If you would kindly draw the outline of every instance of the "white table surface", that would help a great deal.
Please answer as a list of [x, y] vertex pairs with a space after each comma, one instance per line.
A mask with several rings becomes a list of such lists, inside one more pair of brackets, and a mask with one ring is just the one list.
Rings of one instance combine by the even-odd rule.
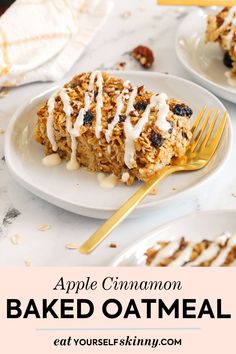
[[[149, 215], [142, 218], [127, 220], [120, 225], [98, 249], [89, 256], [80, 254], [77, 250], [67, 250], [65, 244], [72, 243], [81, 244], [103, 221], [75, 215], [49, 204], [30, 193], [17, 184], [9, 174], [2, 158], [4, 154], [3, 144], [4, 134], [0, 134], [0, 226], [0, 266], [25, 266], [25, 261], [31, 261], [33, 266], [70, 266], [107, 265], [114, 257], [128, 246], [140, 239], [143, 234], [150, 231], [159, 225], [179, 216], [199, 210], [214, 209], [236, 209], [236, 198], [231, 194], [236, 192], [236, 144], [234, 140], [233, 152], [227, 165], [210, 183], [205, 189], [199, 190], [197, 195], [190, 196], [187, 203], [180, 203], [178, 210], [170, 205], [168, 212]], [[163, 7], [157, 6], [155, 0], [120, 0], [115, 2], [115, 6], [107, 22], [94, 39], [68, 76], [80, 71], [89, 71], [97, 68], [102, 69], [114, 69], [116, 63], [123, 61], [127, 62], [127, 69], [141, 70], [138, 64], [131, 59], [127, 53], [137, 45], [142, 44], [149, 46], [153, 49], [156, 60], [152, 70], [158, 72], [166, 72], [193, 80], [179, 63], [174, 50], [174, 41], [176, 30], [180, 22], [192, 8], [178, 7]], [[52, 83], [36, 83], [11, 90], [7, 96], [0, 99], [0, 129], [5, 130], [14, 111], [23, 103], [30, 98], [53, 85]], [[236, 129], [236, 105], [223, 101], [231, 116], [234, 131]], [[15, 246], [11, 241], [13, 234], [19, 234], [21, 238], [21, 243]], [[42, 224], [47, 224], [52, 227], [44, 232], [37, 229]], [[113, 241], [119, 246], [115, 249], [107, 246]], [[121, 15], [130, 9], [131, 15], [125, 18]], [[15, 217], [6, 219], [9, 213]]]

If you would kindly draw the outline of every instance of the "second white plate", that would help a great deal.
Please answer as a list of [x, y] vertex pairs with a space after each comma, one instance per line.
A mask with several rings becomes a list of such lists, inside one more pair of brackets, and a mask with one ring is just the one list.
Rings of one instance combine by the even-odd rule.
[[147, 235], [144, 235], [142, 240], [129, 248], [112, 261], [111, 266], [141, 266], [145, 265], [146, 256], [144, 254], [147, 249], [155, 245], [159, 241], [168, 241], [178, 239], [183, 236], [188, 240], [195, 242], [199, 242], [203, 239], [213, 240], [218, 236], [226, 232], [230, 232], [232, 235], [236, 233], [236, 210], [217, 210], [215, 211], [205, 211], [193, 213], [193, 214], [184, 216], [170, 222], [158, 228]]
[[[176, 37], [176, 52], [179, 59], [183, 65], [194, 77], [198, 82], [219, 96], [234, 103], [236, 102], [236, 87], [230, 86], [225, 75], [225, 72], [230, 70], [223, 64], [223, 53], [218, 44], [216, 43], [208, 43], [206, 44], [204, 39], [207, 20], [207, 12], [201, 9], [193, 11], [184, 19], [179, 27]], [[217, 9], [213, 11], [216, 13]]]
[[[7, 165], [15, 178], [26, 188], [33, 193], [51, 203], [67, 210], [83, 215], [98, 218], [107, 218], [139, 188], [141, 183], [136, 183], [130, 187], [121, 184], [112, 189], [105, 189], [99, 186], [96, 174], [91, 173], [84, 169], [77, 171], [69, 172], [63, 164], [59, 166], [49, 168], [42, 165], [43, 147], [34, 141], [34, 129], [37, 117], [36, 112], [39, 107], [53, 92], [48, 91], [28, 102], [17, 111], [10, 121], [5, 137], [5, 153]], [[160, 207], [169, 206], [170, 201], [174, 208], [173, 202], [178, 203], [183, 202], [183, 197], [189, 197], [189, 193], [206, 182], [222, 168], [229, 154], [232, 140], [232, 131], [229, 119], [217, 151], [206, 168], [192, 173], [181, 173], [173, 175], [164, 180], [158, 187], [158, 194], [154, 196], [148, 196], [133, 212], [132, 216], [142, 215]], [[139, 85], [143, 84], [149, 89], [159, 92], [165, 92], [171, 97], [177, 97], [187, 103], [193, 110], [196, 116], [201, 106], [213, 107], [220, 110], [221, 114], [225, 109], [221, 102], [212, 94], [194, 83], [169, 75], [141, 72], [115, 72], [114, 74]]]

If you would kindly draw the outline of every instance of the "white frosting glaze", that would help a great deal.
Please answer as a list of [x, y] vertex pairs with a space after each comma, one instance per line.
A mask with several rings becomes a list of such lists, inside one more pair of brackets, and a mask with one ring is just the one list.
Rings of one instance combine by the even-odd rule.
[[168, 96], [164, 93], [162, 93], [157, 96], [156, 100], [157, 103], [156, 106], [158, 109], [158, 116], [156, 121], [156, 125], [159, 129], [164, 131], [168, 131], [171, 127], [170, 123], [168, 122], [166, 118], [167, 118], [169, 111], [169, 106], [166, 101], [167, 101]]
[[219, 266], [223, 264], [226, 260], [228, 255], [232, 249], [232, 248], [236, 246], [236, 236], [232, 236], [228, 241], [226, 247], [221, 250], [221, 251], [215, 259], [211, 264], [211, 266]]
[[114, 117], [111, 123], [108, 124], [108, 127], [105, 133], [105, 136], [108, 143], [110, 142], [111, 136], [113, 132], [113, 130], [116, 125], [119, 121], [120, 115], [124, 106], [124, 96], [125, 96], [127, 92], [127, 88], [125, 88], [117, 98], [116, 103], [116, 112]]
[[165, 246], [158, 251], [156, 255], [152, 261], [150, 265], [153, 266], [160, 264], [163, 261], [167, 258], [170, 257], [179, 249], [181, 240], [180, 239], [169, 242], [166, 246]]
[[122, 175], [122, 179], [121, 177], [122, 182], [126, 183], [129, 179], [130, 176], [128, 172], [124, 172]]
[[59, 95], [62, 101], [63, 105], [63, 110], [66, 115], [66, 127], [71, 139], [71, 156], [70, 160], [67, 164], [67, 169], [70, 170], [74, 170], [79, 168], [79, 164], [76, 157], [77, 151], [77, 140], [72, 131], [72, 125], [71, 114], [73, 113], [73, 109], [71, 105], [70, 98], [67, 92], [66, 93], [66, 89], [63, 89], [59, 91]]
[[95, 133], [96, 136], [99, 140], [102, 129], [102, 117], [103, 97], [103, 80], [102, 73], [99, 71], [95, 71], [91, 73], [90, 77], [89, 88], [88, 86], [89, 91], [92, 91], [94, 87], [95, 80], [96, 78], [96, 82], [98, 89], [98, 93], [96, 99], [96, 114]]
[[42, 159], [42, 163], [46, 166], [50, 166], [48, 167], [59, 165], [61, 163], [61, 159], [58, 153], [54, 153], [46, 156]]
[[218, 244], [214, 242], [197, 257], [193, 262], [189, 262], [188, 265], [189, 266], [198, 266], [201, 264], [210, 260], [216, 256], [220, 249], [219, 244]]
[[55, 98], [57, 95], [57, 93], [56, 93], [50, 97], [47, 104], [48, 106], [48, 116], [46, 128], [47, 136], [51, 144], [52, 148], [53, 151], [57, 151], [57, 144], [54, 135], [53, 118], [53, 114], [55, 106]]
[[166, 119], [169, 111], [169, 107], [166, 102], [167, 96], [163, 93], [157, 95], [153, 95], [150, 100], [150, 102], [145, 109], [141, 117], [135, 126], [132, 125], [129, 115], [124, 123], [125, 138], [126, 136], [125, 143], [125, 148], [124, 161], [126, 165], [129, 169], [133, 168], [135, 165], [134, 155], [135, 153], [135, 141], [140, 135], [143, 129], [148, 122], [151, 109], [158, 109], [158, 114], [156, 122], [157, 127], [162, 130], [167, 131], [171, 128], [170, 123]]
[[97, 176], [97, 178], [101, 187], [104, 188], [109, 189], [114, 188], [118, 181], [117, 176], [116, 176], [113, 174], [108, 175], [108, 176], [102, 173], [99, 173]]
[[193, 244], [189, 243], [186, 247], [179, 255], [176, 259], [169, 264], [169, 266], [182, 266], [187, 262], [188, 262], [192, 253], [193, 248]]
[[137, 95], [138, 88], [136, 87], [135, 86], [131, 92], [128, 102], [126, 111], [126, 115], [130, 115], [129, 114], [133, 109], [134, 111], [134, 107], [133, 106], [135, 102], [135, 99]]
[[80, 128], [83, 124], [84, 118], [84, 116], [86, 112], [89, 108], [91, 103], [93, 94], [90, 92], [85, 92], [84, 101], [84, 107], [80, 109], [78, 115], [77, 115], [75, 123], [71, 133], [75, 136], [78, 137], [80, 134]]

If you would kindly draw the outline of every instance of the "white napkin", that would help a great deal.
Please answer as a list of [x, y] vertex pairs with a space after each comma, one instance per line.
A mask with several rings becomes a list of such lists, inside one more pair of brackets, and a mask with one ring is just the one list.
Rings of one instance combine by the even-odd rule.
[[96, 32], [104, 22], [111, 8], [112, 4], [111, 0], [17, 0], [0, 18], [0, 87], [16, 86], [35, 81], [52, 81], [61, 79], [78, 59]]

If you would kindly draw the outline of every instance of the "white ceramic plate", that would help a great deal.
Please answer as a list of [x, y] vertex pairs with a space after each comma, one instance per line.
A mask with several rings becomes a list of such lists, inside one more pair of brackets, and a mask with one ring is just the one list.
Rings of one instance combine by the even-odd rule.
[[[106, 218], [133, 194], [141, 184], [137, 182], [133, 186], [129, 187], [120, 184], [113, 189], [105, 189], [99, 186], [96, 174], [88, 172], [84, 169], [77, 171], [67, 171], [64, 164], [54, 167], [45, 167], [41, 162], [44, 155], [42, 146], [34, 141], [34, 128], [36, 120], [36, 112], [38, 108], [49, 96], [53, 92], [47, 91], [19, 108], [10, 121], [5, 138], [5, 154], [8, 167], [13, 175], [25, 188], [49, 202], [65, 209], [82, 215], [99, 218]], [[232, 140], [232, 132], [229, 119], [217, 152], [207, 167], [203, 170], [191, 173], [182, 173], [171, 176], [158, 186], [159, 193], [155, 196], [148, 196], [136, 209], [132, 215], [135, 216], [142, 215], [170, 203], [182, 201], [185, 194], [187, 198], [194, 188], [199, 187], [217, 172], [224, 164], [229, 154]], [[186, 80], [168, 75], [152, 73], [132, 72], [112, 73], [129, 80], [135, 84], [144, 84], [147, 88], [166, 93], [170, 96], [182, 99], [197, 113], [202, 106], [218, 108], [222, 112], [226, 109], [217, 98], [204, 89]]]
[[183, 236], [188, 240], [195, 242], [198, 242], [205, 238], [206, 239], [212, 240], [223, 233], [228, 232], [236, 234], [236, 210], [218, 210], [214, 211], [205, 211], [187, 215], [172, 221], [158, 228], [147, 235], [145, 235], [141, 241], [124, 251], [123, 253], [113, 260], [111, 266], [144, 266], [146, 258], [144, 254], [147, 249], [155, 245], [157, 241], [169, 241]]
[[[177, 32], [176, 39], [176, 52], [179, 59], [184, 66], [195, 78], [198, 82], [219, 96], [235, 103], [236, 99], [236, 87], [230, 86], [225, 75], [225, 72], [230, 70], [223, 64], [223, 52], [217, 43], [211, 43], [205, 44], [204, 38], [207, 20], [207, 13], [201, 8], [190, 13], [181, 23]], [[213, 12], [217, 13], [218, 9]]]

